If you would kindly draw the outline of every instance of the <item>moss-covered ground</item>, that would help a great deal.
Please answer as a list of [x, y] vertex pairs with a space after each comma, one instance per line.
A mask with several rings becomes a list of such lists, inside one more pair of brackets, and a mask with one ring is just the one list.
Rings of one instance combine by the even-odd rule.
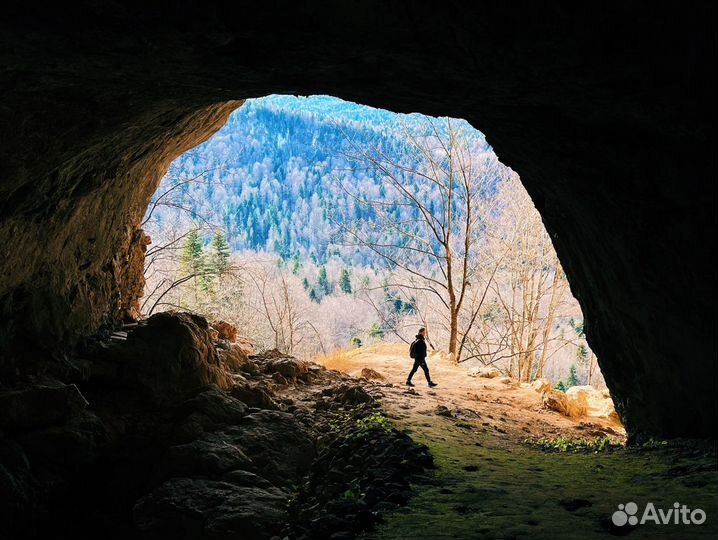
[[[572, 419], [544, 408], [541, 393], [511, 381], [466, 376], [468, 371], [435, 355], [429, 359], [432, 377], [440, 386], [428, 389], [420, 376], [414, 378], [415, 388], [407, 388], [404, 383], [409, 366], [404, 345], [383, 344], [354, 350], [331, 359], [332, 367], [360, 376], [363, 368], [371, 368], [383, 376], [378, 389], [383, 393], [382, 408], [392, 424], [429, 448], [437, 467], [412, 483], [414, 495], [406, 505], [384, 515], [384, 521], [367, 537], [371, 540], [498, 539], [590, 540], [625, 536], [632, 539], [718, 540], [718, 460], [715, 442], [675, 441], [669, 444], [658, 443], [632, 448], [622, 447], [626, 437], [621, 426], [609, 418], [590, 416]], [[610, 519], [620, 504], [637, 503], [639, 518], [649, 501], [664, 512], [670, 510], [676, 502], [704, 510], [708, 517], [703, 525], [655, 524], [615, 527]]]
[[[387, 515], [383, 523], [370, 537], [375, 540], [420, 539], [509, 539], [584, 540], [626, 536], [633, 539], [718, 539], [718, 477], [715, 446], [710, 444], [690, 442], [652, 445], [648, 447], [608, 450], [596, 453], [548, 452], [484, 428], [476, 429], [454, 419], [436, 417], [410, 428], [413, 439], [428, 446], [435, 459], [436, 469], [414, 484], [415, 495], [407, 506]], [[612, 525], [611, 516], [619, 503], [638, 503], [640, 518], [646, 503], [651, 502], [658, 508], [669, 510], [675, 502], [702, 509], [708, 514], [704, 525], [660, 525], [649, 523], [633, 527]], [[404, 422], [400, 419], [396, 424], [400, 429]]]

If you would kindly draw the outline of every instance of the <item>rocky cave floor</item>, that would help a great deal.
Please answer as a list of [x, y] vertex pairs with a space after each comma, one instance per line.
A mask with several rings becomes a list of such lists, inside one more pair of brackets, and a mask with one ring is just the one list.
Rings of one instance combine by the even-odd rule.
[[[271, 352], [253, 356], [226, 328], [210, 327], [204, 318], [182, 313], [162, 313], [125, 330], [88, 339], [76, 353], [3, 378], [0, 401], [0, 538], [119, 538], [343, 540], [360, 537], [389, 539], [438, 538], [577, 538], [594, 538], [629, 534], [631, 538], [715, 538], [718, 476], [715, 445], [707, 442], [683, 441], [596, 453], [550, 453], [525, 445], [526, 434], [585, 433], [587, 428], [558, 415], [520, 414], [509, 399], [493, 396], [488, 385], [467, 405], [454, 399], [458, 392], [406, 388], [399, 382], [403, 367], [384, 358], [372, 367], [384, 368], [385, 380], [369, 380]], [[704, 526], [612, 527], [609, 519], [617, 504], [631, 500], [669, 507], [675, 501], [705, 509], [709, 518]], [[595, 435], [611, 431], [600, 423], [590, 425]], [[370, 361], [360, 357], [349, 372]]]
[[[124, 332], [87, 341], [80, 354], [59, 363], [52, 377], [46, 373], [33, 374], [0, 391], [0, 529], [2, 538], [82, 538], [265, 539], [288, 536], [293, 539], [353, 538], [357, 533], [372, 529], [383, 513], [405, 503], [411, 495], [410, 481], [433, 464], [427, 449], [384, 422], [377, 386], [320, 366], [289, 358], [275, 351], [249, 357], [241, 345], [219, 338], [203, 318], [185, 314], [161, 314]], [[55, 377], [64, 368], [63, 383]]]

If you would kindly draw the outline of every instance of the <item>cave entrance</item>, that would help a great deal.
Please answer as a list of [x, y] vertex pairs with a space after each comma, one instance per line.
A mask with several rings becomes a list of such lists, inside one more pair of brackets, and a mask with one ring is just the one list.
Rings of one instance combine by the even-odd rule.
[[325, 96], [302, 97], [274, 95], [246, 101], [212, 138], [174, 160], [152, 199], [141, 226], [151, 239], [145, 258], [145, 295], [141, 302], [143, 317], [165, 310], [189, 310], [236, 327], [247, 346], [312, 360], [359, 375], [368, 373], [402, 385], [408, 369], [407, 350], [419, 328], [428, 328], [429, 362], [435, 378], [461, 394], [483, 388], [488, 394], [523, 386], [540, 406], [542, 393], [549, 406], [574, 417], [592, 414], [620, 426], [596, 358], [586, 340], [583, 317], [541, 218], [515, 172], [501, 163], [482, 133], [463, 120], [394, 113]]

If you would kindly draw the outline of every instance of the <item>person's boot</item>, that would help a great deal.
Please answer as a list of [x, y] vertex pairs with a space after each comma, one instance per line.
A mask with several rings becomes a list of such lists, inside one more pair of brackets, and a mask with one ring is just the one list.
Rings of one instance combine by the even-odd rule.
[[407, 380], [406, 383], [407, 386], [414, 387], [413, 383], [409, 380]]
[[438, 384], [432, 381], [431, 380], [428, 384], [429, 387], [434, 387], [438, 386]]

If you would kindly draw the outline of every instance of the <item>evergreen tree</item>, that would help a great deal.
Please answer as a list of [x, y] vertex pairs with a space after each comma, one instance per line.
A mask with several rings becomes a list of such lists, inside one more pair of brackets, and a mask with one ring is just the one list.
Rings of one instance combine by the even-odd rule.
[[200, 274], [204, 268], [204, 244], [199, 229], [195, 228], [189, 232], [185, 240], [180, 257], [180, 261], [182, 266], [183, 271], [189, 274]]
[[226, 272], [229, 267], [231, 249], [224, 235], [221, 231], [217, 231], [212, 239], [210, 253], [208, 260], [208, 270], [212, 273], [216, 274], [221, 277]]
[[585, 364], [585, 363], [588, 359], [589, 355], [588, 350], [585, 344], [581, 343], [577, 346], [576, 353], [576, 359], [580, 362]]
[[341, 272], [339, 285], [341, 291], [347, 294], [351, 294], [353, 292], [352, 289], [350, 277], [349, 272], [345, 267]]
[[192, 282], [194, 297], [195, 308], [199, 302], [198, 291], [198, 284], [202, 286], [206, 291], [206, 283], [202, 278], [205, 271], [204, 243], [198, 228], [193, 228], [188, 234], [185, 240], [180, 256], [180, 261], [181, 269], [188, 275], [193, 275]]
[[217, 274], [213, 264], [211, 258], [205, 254], [202, 259], [202, 270], [200, 274], [197, 278], [200, 287], [205, 293], [214, 294], [214, 282]]
[[570, 388], [574, 386], [578, 386], [579, 384], [576, 366], [572, 365], [570, 369], [569, 374], [566, 381], [566, 389]]
[[379, 323], [375, 322], [371, 327], [369, 331], [369, 336], [375, 339], [382, 339], [384, 336], [384, 331], [382, 327]]
[[559, 381], [555, 386], [554, 388], [559, 391], [564, 392], [566, 391], [566, 388], [563, 381]]
[[317, 303], [319, 303], [319, 300], [316, 292], [314, 288], [311, 288], [310, 292], [309, 293], [309, 299]]
[[296, 276], [301, 268], [301, 266], [298, 253], [295, 253], [292, 258], [292, 273]]
[[318, 279], [318, 286], [324, 294], [330, 294], [331, 290], [330, 291], [330, 286], [328, 280], [327, 271], [325, 265], [320, 268]]
[[308, 280], [305, 276], [302, 281], [302, 285], [305, 291], [310, 289], [310, 285]]

